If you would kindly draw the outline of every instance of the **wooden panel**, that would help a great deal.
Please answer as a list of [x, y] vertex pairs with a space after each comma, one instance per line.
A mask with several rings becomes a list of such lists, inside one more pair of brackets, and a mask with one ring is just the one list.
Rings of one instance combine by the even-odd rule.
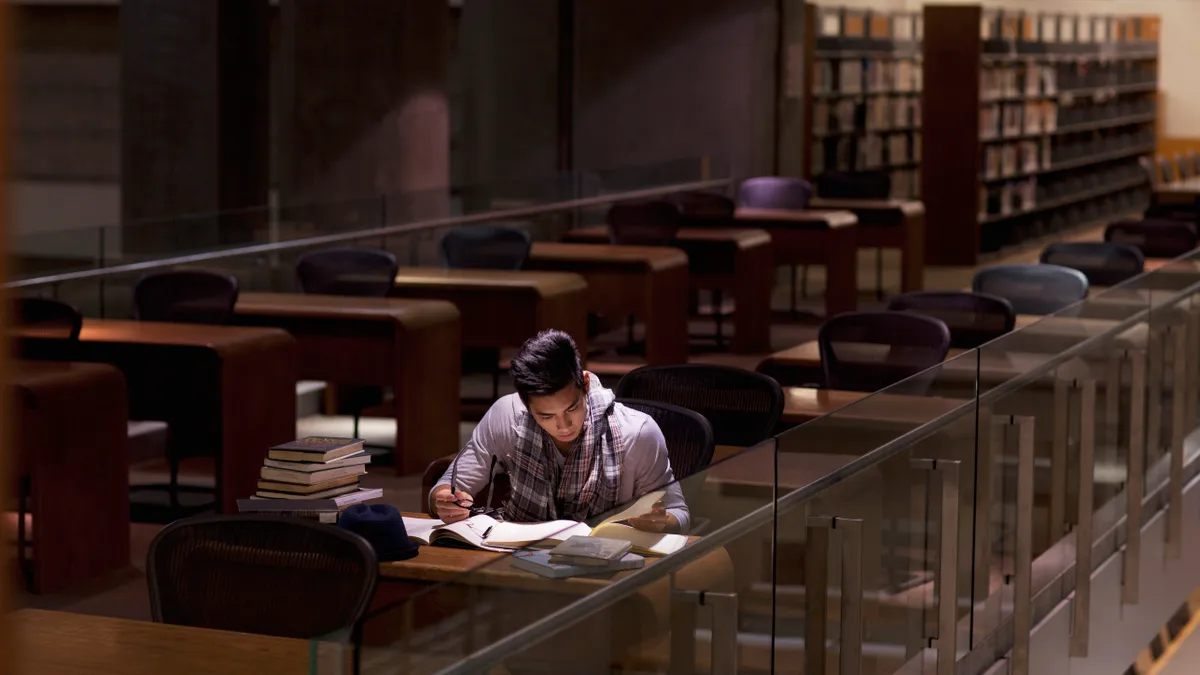
[[[8, 157], [8, 131], [11, 127], [8, 122], [9, 100], [8, 38], [9, 34], [9, 4], [0, 5], [0, 130], [4, 130], [0, 135], [0, 156]], [[13, 453], [10, 452], [11, 442], [7, 434], [12, 430], [6, 419], [8, 404], [4, 387], [0, 387], [0, 504], [9, 504], [8, 492], [12, 483], [8, 463]], [[7, 269], [8, 252], [6, 235], [9, 211], [7, 201], [8, 190], [0, 191], [0, 279], [9, 279]], [[10, 630], [0, 630], [0, 670], [10, 672], [7, 665], [13, 651], [8, 645]], [[10, 607], [8, 585], [10, 581], [10, 575], [0, 573], [0, 607]], [[6, 362], [9, 357], [9, 350], [0, 350], [0, 382], [7, 382]], [[7, 311], [0, 310], [0, 334], [6, 334]], [[0, 308], [8, 308], [7, 292], [0, 287]], [[0, 181], [6, 178], [7, 163], [0, 163]]]

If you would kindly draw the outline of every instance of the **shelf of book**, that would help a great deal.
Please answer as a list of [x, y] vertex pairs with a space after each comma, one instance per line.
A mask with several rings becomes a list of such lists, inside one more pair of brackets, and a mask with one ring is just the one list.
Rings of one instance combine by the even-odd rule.
[[961, 5], [931, 5], [924, 7], [922, 128], [938, 130], [921, 163], [922, 198], [926, 205], [927, 263], [953, 265], [977, 264], [981, 253], [1017, 244], [1033, 232], [1039, 236], [1079, 224], [1084, 218], [1100, 219], [1118, 216], [1141, 200], [1147, 179], [1138, 167], [1138, 158], [1155, 150], [1158, 18], [1145, 16], [1120, 17], [1044, 14]]
[[806, 33], [804, 48], [804, 71], [808, 76], [803, 118], [810, 121], [803, 137], [801, 168], [805, 178], [815, 179], [828, 170], [849, 173], [880, 172], [887, 173], [891, 198], [908, 199], [919, 197], [918, 171], [921, 155], [921, 103], [922, 93], [919, 13], [889, 13], [807, 4], [806, 21], [814, 29]]

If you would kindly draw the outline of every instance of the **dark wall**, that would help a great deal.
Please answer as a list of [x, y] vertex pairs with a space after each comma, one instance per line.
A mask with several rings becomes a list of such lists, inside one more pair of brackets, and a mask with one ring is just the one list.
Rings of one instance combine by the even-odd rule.
[[690, 0], [686, 2], [645, 2], [641, 0], [577, 0], [575, 159], [578, 167], [613, 168], [660, 163], [705, 155], [727, 162], [735, 173], [742, 176], [773, 171], [777, 27], [775, 3], [768, 0]]

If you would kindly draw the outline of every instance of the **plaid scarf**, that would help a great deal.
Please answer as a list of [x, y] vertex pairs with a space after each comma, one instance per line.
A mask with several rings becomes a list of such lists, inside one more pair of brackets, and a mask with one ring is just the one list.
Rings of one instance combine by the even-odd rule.
[[511, 487], [510, 497], [505, 506], [507, 519], [519, 522], [538, 522], [562, 519], [583, 521], [592, 516], [612, 509], [617, 503], [623, 451], [618, 426], [610, 424], [615, 405], [615, 397], [611, 390], [603, 388], [594, 374], [589, 374], [589, 387], [586, 398], [587, 420], [560, 470], [555, 453], [559, 452], [548, 433], [539, 426], [531, 413], [526, 409], [513, 425], [519, 441], [508, 471]]

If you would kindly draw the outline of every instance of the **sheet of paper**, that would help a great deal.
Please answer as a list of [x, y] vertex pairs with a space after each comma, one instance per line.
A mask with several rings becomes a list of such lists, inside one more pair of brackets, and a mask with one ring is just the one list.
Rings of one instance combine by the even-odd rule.
[[547, 540], [562, 541], [572, 536], [586, 536], [591, 533], [591, 528], [580, 522], [565, 520], [558, 520], [538, 523], [527, 523], [501, 522], [495, 525], [486, 540], [489, 544], [499, 546], [521, 546]]

